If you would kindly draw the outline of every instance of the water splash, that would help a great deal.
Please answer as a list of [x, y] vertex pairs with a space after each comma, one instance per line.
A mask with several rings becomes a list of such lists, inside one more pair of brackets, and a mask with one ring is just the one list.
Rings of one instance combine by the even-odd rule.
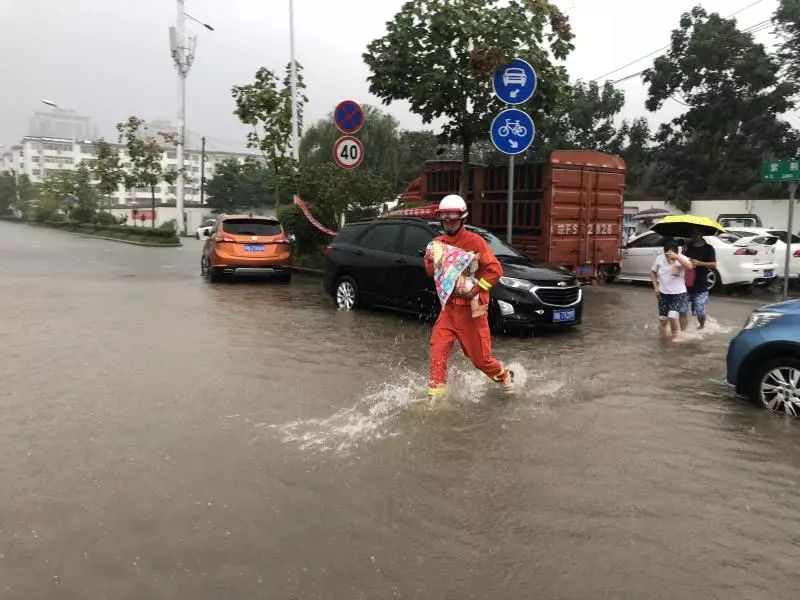
[[[427, 397], [427, 374], [407, 373], [381, 385], [377, 390], [366, 394], [353, 405], [339, 410], [329, 417], [294, 421], [280, 425], [270, 425], [271, 429], [278, 431], [284, 443], [297, 443], [301, 450], [346, 453], [372, 441], [394, 437], [401, 435], [399, 422], [402, 415], [417, 412], [431, 413], [440, 410], [456, 410], [470, 404], [480, 403], [488, 396], [503, 392], [482, 373], [470, 367], [463, 369], [450, 369], [447, 402], [431, 407]], [[528, 378], [527, 370], [519, 363], [510, 363], [509, 367], [514, 371], [517, 388], [523, 392]]]
[[282, 441], [289, 443], [297, 443], [302, 450], [311, 450], [345, 452], [358, 447], [367, 441], [376, 440], [399, 435], [394, 429], [395, 418], [413, 405], [427, 401], [426, 379], [417, 374], [408, 374], [399, 382], [384, 383], [377, 391], [368, 394], [349, 407], [341, 409], [328, 417], [320, 419], [309, 419], [294, 421], [281, 425], [271, 425], [282, 435]]

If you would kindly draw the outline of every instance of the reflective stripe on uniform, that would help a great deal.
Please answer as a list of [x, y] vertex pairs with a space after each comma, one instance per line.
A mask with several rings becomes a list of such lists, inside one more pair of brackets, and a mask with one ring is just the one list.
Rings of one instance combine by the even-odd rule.
[[492, 377], [493, 381], [500, 382], [503, 378], [506, 372], [506, 368], [504, 368], [500, 370], [500, 372], [493, 376]]
[[441, 396], [446, 394], [446, 387], [429, 387], [428, 390], [428, 395], [431, 396]]
[[481, 278], [478, 282], [478, 284], [483, 290], [488, 291], [491, 289], [492, 285], [488, 283], [485, 279]]

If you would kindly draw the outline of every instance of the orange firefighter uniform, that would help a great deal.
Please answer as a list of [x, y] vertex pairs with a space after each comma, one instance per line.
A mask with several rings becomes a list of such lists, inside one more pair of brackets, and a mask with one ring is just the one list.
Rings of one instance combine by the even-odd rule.
[[[442, 395], [446, 392], [447, 366], [454, 342], [458, 340], [463, 351], [476, 368], [482, 371], [495, 382], [506, 383], [510, 377], [509, 371], [492, 355], [490, 330], [486, 313], [478, 317], [472, 317], [469, 298], [457, 297], [454, 292], [443, 307], [433, 329], [430, 341], [430, 372], [429, 395], [433, 397]], [[468, 231], [462, 226], [456, 235], [439, 235], [435, 240], [479, 255], [477, 272], [474, 277], [479, 281], [472, 291], [473, 295], [477, 294], [482, 304], [489, 304], [489, 290], [503, 275], [502, 266], [490, 249], [486, 241], [478, 234]], [[432, 277], [434, 272], [433, 261], [426, 254], [425, 265], [428, 275]]]

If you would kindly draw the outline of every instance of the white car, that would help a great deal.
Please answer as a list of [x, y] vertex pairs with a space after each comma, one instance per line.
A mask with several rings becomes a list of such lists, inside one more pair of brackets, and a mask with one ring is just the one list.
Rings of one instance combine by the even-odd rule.
[[208, 239], [213, 228], [216, 223], [216, 219], [207, 219], [201, 226], [196, 229], [195, 237], [199, 240], [203, 240]]
[[[735, 235], [721, 234], [717, 236], [708, 236], [704, 238], [714, 249], [716, 254], [717, 268], [709, 271], [708, 278], [709, 290], [719, 289], [722, 285], [735, 285], [768, 284], [776, 278], [777, 266], [774, 261], [774, 248], [761, 242], [770, 240], [762, 237], [741, 238]], [[617, 279], [622, 280], [650, 281], [650, 270], [657, 256], [662, 252], [666, 237], [653, 231], [648, 231], [629, 241], [622, 249], [621, 269]]]
[[[777, 265], [776, 274], [783, 279], [785, 270], [786, 242], [786, 231], [778, 229], [759, 227], [733, 227], [726, 230], [741, 237], [756, 237], [773, 236], [777, 238], [774, 245], [775, 251], [775, 261]], [[789, 270], [789, 278], [791, 279], [800, 277], [800, 236], [792, 234], [790, 249], [791, 254]]]

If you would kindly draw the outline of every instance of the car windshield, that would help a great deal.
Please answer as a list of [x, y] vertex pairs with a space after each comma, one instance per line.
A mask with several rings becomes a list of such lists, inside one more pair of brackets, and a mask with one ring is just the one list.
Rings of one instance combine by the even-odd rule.
[[280, 225], [274, 221], [251, 219], [229, 219], [224, 221], [222, 227], [224, 232], [236, 235], [269, 236], [277, 235], [281, 233]]

